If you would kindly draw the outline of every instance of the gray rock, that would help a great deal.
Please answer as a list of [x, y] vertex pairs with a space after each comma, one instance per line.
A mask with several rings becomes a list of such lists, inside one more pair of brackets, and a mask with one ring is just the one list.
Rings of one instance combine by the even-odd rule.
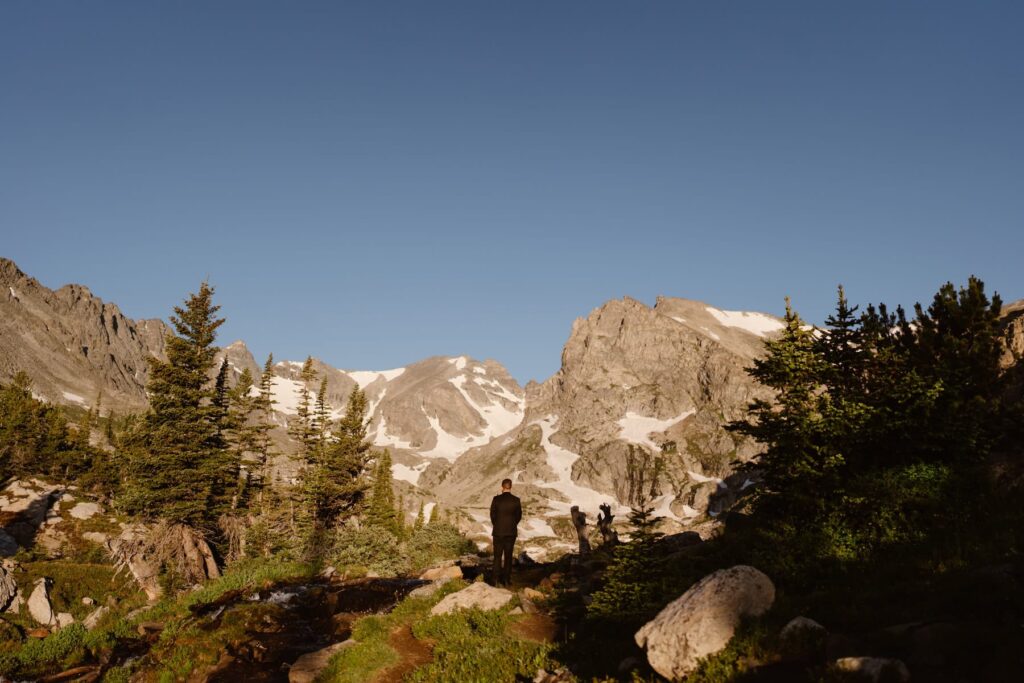
[[101, 507], [97, 503], [89, 502], [79, 502], [70, 511], [70, 515], [76, 519], [86, 520], [91, 518], [102, 511]]
[[56, 614], [55, 619], [55, 623], [58, 628], [63, 628], [72, 624], [76, 622], [72, 614], [65, 612], [61, 612]]
[[418, 587], [412, 590], [409, 594], [410, 597], [421, 598], [432, 596], [444, 585], [450, 581], [450, 579], [439, 579]]
[[475, 608], [483, 610], [494, 610], [502, 607], [512, 600], [513, 596], [512, 592], [504, 589], [492, 587], [485, 583], [479, 581], [460, 591], [447, 595], [436, 605], [430, 611], [434, 615], [450, 613], [459, 609], [470, 609]]
[[94, 629], [105, 616], [110, 612], [110, 608], [106, 606], [100, 606], [84, 618], [83, 622], [82, 622], [85, 627], [90, 630]]
[[293, 663], [289, 669], [289, 683], [313, 683], [317, 677], [327, 666], [331, 657], [342, 650], [354, 645], [355, 641], [351, 639], [334, 644], [320, 650], [303, 655]]
[[0, 611], [7, 609], [18, 593], [18, 586], [13, 576], [5, 568], [0, 568]]
[[835, 661], [833, 667], [840, 672], [860, 675], [865, 680], [874, 682], [889, 681], [910, 681], [909, 671], [904, 663], [897, 659], [893, 659], [869, 657], [845, 657]]
[[654, 670], [667, 679], [681, 679], [692, 673], [700, 659], [713, 654], [724, 648], [732, 637], [742, 617], [762, 615], [773, 605], [775, 594], [774, 585], [766, 575], [753, 567], [740, 565], [708, 575], [671, 603], [636, 633], [635, 640], [639, 646], [646, 649], [648, 661]]
[[779, 633], [779, 647], [780, 653], [785, 659], [794, 661], [811, 660], [819, 661], [824, 654], [827, 646], [828, 632], [820, 623], [803, 616], [798, 616], [787, 623]]
[[47, 578], [41, 578], [36, 581], [35, 586], [27, 602], [29, 613], [36, 622], [42, 625], [47, 626], [53, 625], [56, 621], [56, 616], [53, 611], [49, 596], [49, 588], [51, 584], [51, 580]]
[[454, 566], [438, 567], [432, 568], [425, 571], [420, 575], [419, 579], [431, 581], [459, 579], [463, 578], [462, 568]]

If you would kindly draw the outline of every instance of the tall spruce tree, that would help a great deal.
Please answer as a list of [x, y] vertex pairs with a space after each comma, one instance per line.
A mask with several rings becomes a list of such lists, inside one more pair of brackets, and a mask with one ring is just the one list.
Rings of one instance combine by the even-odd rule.
[[364, 476], [370, 459], [370, 445], [366, 437], [366, 419], [368, 403], [365, 395], [357, 385], [352, 391], [347, 402], [346, 411], [335, 427], [333, 441], [327, 449], [324, 462], [327, 484], [327, 494], [325, 499], [324, 518], [330, 524], [362, 511], [367, 487]]
[[270, 469], [274, 453], [271, 431], [273, 430], [273, 408], [276, 403], [273, 394], [273, 353], [267, 357], [260, 376], [258, 393], [255, 409], [257, 413], [256, 420], [254, 427], [256, 444], [254, 451], [256, 458], [256, 470], [259, 474], [253, 484], [258, 488], [258, 500], [262, 513], [267, 497], [266, 493], [271, 484], [270, 477]]
[[146, 519], [163, 519], [199, 530], [212, 529], [219, 514], [229, 506], [232, 488], [237, 476], [237, 467], [220, 434], [219, 409], [213, 402], [215, 392], [209, 378], [218, 349], [214, 344], [217, 330], [225, 320], [215, 316], [220, 307], [213, 304], [214, 288], [204, 281], [197, 292], [190, 295], [183, 306], [176, 307], [171, 320], [173, 330], [166, 338], [166, 361], [149, 356], [150, 377], [147, 387], [151, 408], [130, 440], [126, 485], [123, 501], [127, 509]]
[[376, 463], [373, 474], [372, 493], [367, 516], [370, 523], [386, 528], [396, 535], [402, 535], [398, 516], [396, 511], [393, 484], [392, 459], [388, 448], [378, 453]]
[[254, 381], [249, 368], [244, 368], [235, 386], [227, 392], [227, 416], [225, 420], [226, 437], [235, 459], [239, 464], [239, 477], [236, 492], [232, 499], [232, 510], [247, 505], [250, 482], [256, 477], [252, 477], [251, 469], [259, 447], [259, 420], [258, 407], [259, 395], [254, 393]]
[[295, 418], [289, 423], [289, 434], [298, 444], [299, 449], [298, 458], [304, 462], [310, 462], [313, 457], [316, 444], [316, 429], [314, 423], [315, 416], [314, 409], [314, 397], [309, 388], [316, 380], [316, 373], [311, 355], [304, 362], [300, 375], [300, 383], [297, 389], [298, 401]]

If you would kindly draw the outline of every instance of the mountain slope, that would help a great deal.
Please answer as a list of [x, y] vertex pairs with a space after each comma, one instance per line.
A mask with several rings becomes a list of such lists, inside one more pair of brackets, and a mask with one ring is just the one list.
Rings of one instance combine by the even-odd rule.
[[631, 298], [611, 301], [574, 323], [558, 372], [544, 383], [528, 385], [524, 422], [500, 440], [468, 453], [445, 470], [428, 472], [422, 483], [442, 499], [482, 509], [501, 477], [512, 476], [533, 514], [563, 514], [575, 503], [593, 517], [602, 501], [621, 508], [647, 496], [662, 514], [682, 520], [695, 518], [707, 508], [710, 497], [722, 494], [734, 461], [750, 459], [757, 451], [756, 445], [723, 430], [723, 424], [742, 415], [751, 399], [768, 396], [747, 374], [746, 368], [761, 351], [765, 337], [781, 328], [781, 321], [765, 314], [725, 312], [695, 301], [661, 298], [653, 308]]
[[146, 405], [144, 386], [148, 377], [147, 356], [163, 357], [167, 325], [159, 320], [133, 320], [126, 317], [115, 304], [104, 302], [81, 285], [65, 285], [54, 292], [25, 274], [11, 260], [0, 258], [0, 380], [8, 380], [21, 369], [31, 376], [36, 394], [54, 402], [91, 406], [102, 391], [104, 406], [122, 410], [139, 410]]

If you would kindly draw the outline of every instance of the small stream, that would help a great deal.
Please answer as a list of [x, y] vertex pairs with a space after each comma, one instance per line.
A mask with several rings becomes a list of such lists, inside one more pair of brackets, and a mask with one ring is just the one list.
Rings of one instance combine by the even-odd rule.
[[350, 636], [352, 623], [361, 615], [388, 610], [423, 581], [406, 579], [371, 579], [344, 583], [315, 582], [274, 588], [218, 607], [204, 619], [203, 628], [215, 629], [244, 603], [257, 602], [268, 609], [252, 611], [245, 623], [245, 638], [229, 646], [215, 669], [206, 679], [212, 683], [234, 683], [238, 681], [269, 682], [287, 682], [289, 666], [301, 656], [344, 640]]
[[[195, 606], [192, 610], [195, 627], [211, 632], [226, 627], [244, 634], [228, 644], [216, 665], [206, 672], [196, 671], [190, 680], [224, 683], [251, 682], [288, 683], [290, 665], [303, 655], [349, 638], [353, 622], [362, 615], [388, 610], [415, 588], [427, 582], [417, 579], [378, 579], [334, 582], [324, 579], [303, 583], [280, 585], [254, 593], [250, 591], [233, 591], [210, 603]], [[45, 681], [96, 681], [105, 671], [141, 657], [144, 663], [151, 645], [160, 633], [155, 629], [146, 636], [122, 641], [99, 662], [41, 679]]]

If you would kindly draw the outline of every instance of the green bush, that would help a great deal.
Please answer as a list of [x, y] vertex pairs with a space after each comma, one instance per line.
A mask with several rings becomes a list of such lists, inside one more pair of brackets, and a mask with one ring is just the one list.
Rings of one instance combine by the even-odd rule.
[[402, 549], [399, 539], [388, 530], [380, 526], [371, 525], [358, 528], [345, 527], [339, 530], [335, 537], [333, 559], [336, 566], [344, 568], [364, 568], [383, 576], [392, 576], [403, 573], [409, 569], [409, 561]]
[[444, 560], [458, 557], [462, 555], [475, 553], [477, 549], [474, 543], [465, 537], [455, 526], [444, 523], [435, 523], [415, 530], [407, 544], [407, 550], [413, 570], [423, 569]]

